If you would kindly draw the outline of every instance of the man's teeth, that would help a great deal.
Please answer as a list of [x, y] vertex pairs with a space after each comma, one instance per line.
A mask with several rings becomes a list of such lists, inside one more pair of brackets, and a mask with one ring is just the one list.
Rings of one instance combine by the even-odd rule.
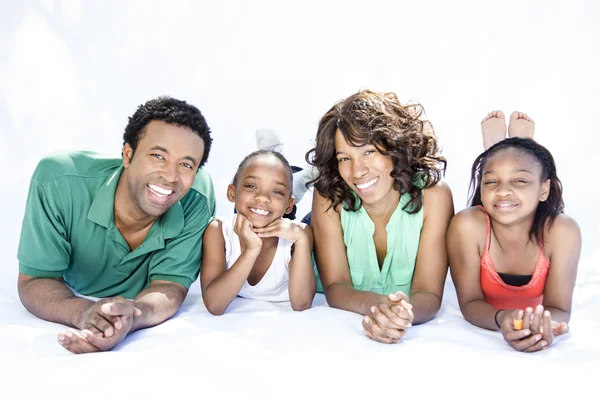
[[377, 178], [375, 178], [363, 184], [359, 184], [355, 185], [360, 189], [363, 190], [373, 185], [377, 180]]
[[173, 193], [173, 190], [168, 190], [156, 185], [149, 184], [148, 187], [149, 187], [151, 191], [160, 196], [167, 196]]
[[269, 212], [265, 210], [254, 208], [250, 208], [251, 211], [257, 214], [266, 216], [267, 214], [268, 216]]

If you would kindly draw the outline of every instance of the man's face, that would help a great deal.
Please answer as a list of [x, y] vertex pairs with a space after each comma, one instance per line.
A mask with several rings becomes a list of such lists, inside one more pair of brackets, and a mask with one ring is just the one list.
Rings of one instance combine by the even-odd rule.
[[188, 191], [193, 183], [204, 152], [204, 142], [200, 136], [188, 128], [154, 120], [147, 124], [134, 155], [133, 150], [129, 144], [125, 144], [123, 151], [124, 174], [129, 199], [131, 199], [136, 210], [144, 216], [158, 217], [166, 212], [170, 207], [178, 202]]

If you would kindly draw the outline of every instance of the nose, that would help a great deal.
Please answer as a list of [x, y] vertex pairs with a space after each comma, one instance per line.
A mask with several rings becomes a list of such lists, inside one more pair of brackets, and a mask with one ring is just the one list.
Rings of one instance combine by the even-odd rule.
[[263, 203], [267, 203], [270, 202], [270, 196], [266, 193], [262, 191], [257, 191], [255, 195], [255, 199]]
[[352, 173], [354, 178], [358, 178], [362, 177], [367, 174], [369, 169], [366, 163], [359, 157], [352, 161]]
[[496, 192], [498, 196], [505, 197], [513, 194], [513, 191], [509, 184], [505, 183], [502, 183], [498, 185]]
[[165, 162], [162, 171], [162, 175], [165, 180], [170, 183], [175, 182], [179, 179], [179, 175], [177, 167], [177, 164], [169, 162]]

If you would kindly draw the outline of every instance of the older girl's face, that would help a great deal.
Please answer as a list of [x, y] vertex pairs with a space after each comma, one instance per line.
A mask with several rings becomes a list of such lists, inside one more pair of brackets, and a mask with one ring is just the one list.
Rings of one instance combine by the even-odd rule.
[[335, 147], [339, 173], [343, 179], [353, 191], [355, 191], [365, 205], [374, 205], [386, 200], [389, 197], [398, 197], [398, 193], [393, 189], [394, 179], [390, 176], [393, 169], [393, 161], [391, 156], [381, 154], [373, 144], [368, 144], [357, 147], [350, 144], [346, 141], [341, 131], [338, 129], [335, 134]]
[[542, 181], [542, 167], [533, 156], [511, 148], [500, 151], [489, 158], [484, 166], [481, 183], [481, 201], [488, 214], [496, 221], [503, 224], [512, 225], [533, 218], [539, 203], [545, 201], [548, 197], [550, 183], [549, 179]]

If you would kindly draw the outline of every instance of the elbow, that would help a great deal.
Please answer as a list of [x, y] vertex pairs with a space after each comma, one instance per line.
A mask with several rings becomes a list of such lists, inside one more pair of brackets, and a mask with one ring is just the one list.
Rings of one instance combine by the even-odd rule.
[[210, 314], [211, 314], [215, 316], [220, 316], [224, 314], [226, 309], [215, 307], [206, 306], [206, 307]]
[[291, 301], [291, 306], [294, 311], [303, 311], [309, 309], [312, 305], [312, 301], [306, 300], [304, 301]]
[[218, 304], [205, 298], [203, 299], [206, 308], [210, 314], [217, 316], [223, 315], [226, 311], [226, 307], [224, 307]]

